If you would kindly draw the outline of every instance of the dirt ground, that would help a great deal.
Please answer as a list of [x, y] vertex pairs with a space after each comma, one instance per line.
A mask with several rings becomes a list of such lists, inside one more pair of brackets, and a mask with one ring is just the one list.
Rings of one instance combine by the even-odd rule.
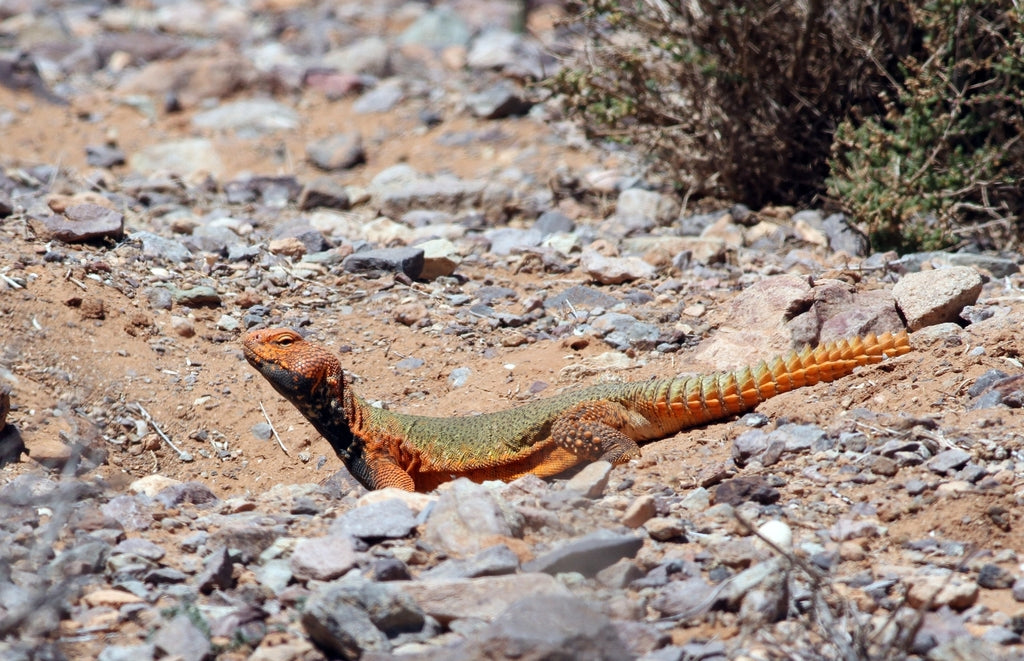
[[[222, 496], [259, 493], [279, 483], [323, 482], [342, 465], [305, 420], [244, 362], [236, 334], [217, 329], [218, 318], [234, 309], [245, 284], [224, 293], [222, 306], [190, 310], [197, 334], [183, 338], [170, 327], [171, 312], [151, 310], [135, 285], [140, 265], [125, 262], [109, 245], [68, 247], [69, 258], [56, 264], [42, 259], [48, 248], [22, 221], [3, 220], [0, 271], [27, 279], [27, 287], [0, 291], [3, 350], [0, 379], [13, 386], [11, 422], [17, 426], [34, 458], [59, 458], [74, 442], [107, 455], [94, 473], [115, 486], [155, 473], [182, 480], [201, 480]], [[441, 333], [454, 312], [433, 300], [429, 284], [334, 276], [321, 283], [351, 297], [352, 313], [332, 309], [300, 290], [259, 302], [272, 308], [271, 319], [307, 314], [316, 337], [340, 350], [364, 397], [382, 400], [397, 410], [446, 416], [499, 409], [516, 404], [543, 383], [542, 395], [599, 379], [598, 375], [567, 383], [559, 379], [563, 368], [597, 357], [609, 349], [600, 340], [521, 342], [515, 329], [492, 329], [482, 322], [476, 333]], [[1020, 372], [1020, 330], [1015, 326], [994, 324], [967, 337], [986, 348], [984, 355], [972, 354], [973, 344], [931, 343], [908, 355], [844, 379], [775, 398], [758, 409], [772, 418], [866, 431], [894, 430], [908, 437], [930, 435], [940, 447], [969, 434], [1019, 456], [1024, 442], [1024, 417], [1015, 409], [970, 410], [965, 388], [988, 369]], [[236, 144], [231, 136], [211, 136], [229, 158], [225, 180], [242, 173], [314, 175], [301, 156], [306, 142], [344, 125], [361, 128], [370, 139], [370, 163], [351, 173], [351, 184], [364, 184], [384, 167], [403, 161], [427, 173], [443, 169], [464, 177], [478, 176], [482, 161], [494, 167], [520, 164], [526, 145], [536, 173], [594, 163], [600, 156], [564, 148], [541, 124], [525, 119], [503, 122], [501, 140], [448, 150], [439, 164], [435, 136], [417, 133], [412, 117], [353, 116], [346, 104], [313, 97], [301, 104], [301, 130]], [[127, 151], [190, 133], [188, 111], [150, 121], [98, 94], [89, 98], [101, 122], [84, 122], [76, 108], [49, 105], [26, 94], [0, 89], [0, 106], [16, 109], [14, 122], [4, 128], [4, 165], [58, 164], [86, 178], [85, 146], [104, 141], [115, 128], [118, 145]], [[863, 484], [849, 494], [890, 508], [880, 514], [898, 540], [947, 535], [985, 548], [1019, 548], [1020, 486], [1011, 475], [997, 491], [968, 490], [936, 507], [934, 497], [912, 498], [899, 486], [913, 475], [931, 479], [924, 467], [903, 470], [894, 483]], [[726, 421], [645, 446], [643, 460], [622, 469], [680, 490], [699, 484], [701, 471], [725, 462], [742, 426]], [[460, 271], [467, 280], [511, 287], [522, 294], [585, 282], [576, 273], [556, 276], [470, 264]], [[634, 355], [635, 368], [613, 374], [613, 378], [637, 379], [732, 366], [695, 364], [688, 349], [679, 353]], [[722, 311], [736, 291], [709, 283], [699, 300], [657, 302], [668, 316], [683, 303], [704, 303], [711, 311], [702, 322], [710, 331], [729, 322]], [[194, 459], [185, 463], [150, 429], [141, 443], [124, 441], [145, 417], [135, 405], [141, 403], [157, 426]], [[414, 300], [429, 305], [432, 324], [416, 329], [397, 322], [391, 311], [396, 304]], [[492, 130], [484, 122], [460, 116], [443, 127], [454, 132]], [[255, 438], [251, 427], [270, 418], [288, 453], [274, 441]], [[473, 379], [463, 388], [451, 389], [446, 379], [453, 367], [471, 367]], [[89, 318], [73, 301], [85, 298], [102, 300], [103, 319]], [[801, 495], [803, 477], [794, 467], [792, 482], [782, 487], [784, 499]], [[1019, 318], [1024, 306], [1018, 288], [1000, 296]], [[3, 468], [6, 478], [37, 467], [33, 458]], [[396, 364], [408, 355], [424, 359], [424, 367], [406, 372]], [[849, 414], [860, 405], [884, 416], [870, 423]], [[1004, 530], [992, 523], [1001, 507], [1016, 524]], [[520, 301], [506, 301], [503, 310], [522, 312]], [[1005, 591], [986, 591], [987, 598], [1010, 599]], [[122, 428], [121, 441], [110, 433]]]

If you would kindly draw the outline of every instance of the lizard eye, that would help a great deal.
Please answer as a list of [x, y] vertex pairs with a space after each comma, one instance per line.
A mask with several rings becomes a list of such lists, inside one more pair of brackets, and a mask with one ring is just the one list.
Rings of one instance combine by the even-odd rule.
[[289, 346], [293, 343], [293, 338], [289, 336], [285, 336], [277, 339], [277, 345], [286, 347]]

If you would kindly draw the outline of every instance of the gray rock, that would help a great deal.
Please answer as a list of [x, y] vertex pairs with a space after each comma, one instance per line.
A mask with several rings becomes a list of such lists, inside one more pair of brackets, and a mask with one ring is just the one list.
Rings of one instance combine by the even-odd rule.
[[388, 42], [378, 36], [371, 36], [359, 39], [344, 47], [330, 51], [321, 58], [323, 65], [345, 73], [362, 74], [379, 78], [385, 78], [391, 74], [391, 47]]
[[472, 578], [513, 574], [519, 569], [520, 563], [518, 556], [505, 544], [499, 544], [483, 550], [466, 559], [449, 559], [430, 569], [419, 574], [421, 580]]
[[607, 487], [609, 477], [613, 466], [608, 461], [595, 461], [588, 464], [566, 482], [565, 489], [579, 493], [588, 498], [600, 498]]
[[982, 289], [982, 281], [980, 275], [971, 267], [951, 267], [947, 268], [908, 274], [902, 277], [893, 288], [892, 292], [911, 332], [925, 327], [946, 322], [956, 322], [963, 307], [976, 303]]
[[1018, 602], [1024, 602], [1024, 577], [1016, 579], [1012, 585], [1011, 592], [1014, 600]]
[[189, 614], [182, 612], [175, 616], [169, 621], [163, 624], [152, 637], [152, 642], [157, 651], [163, 655], [175, 656], [185, 661], [204, 661], [210, 654], [212, 650], [211, 642], [207, 636], [193, 621]]
[[405, 502], [397, 499], [388, 499], [367, 504], [346, 512], [336, 519], [330, 528], [330, 534], [373, 540], [403, 538], [408, 536], [416, 526], [416, 516]]
[[962, 266], [986, 270], [995, 277], [999, 278], [1011, 276], [1019, 272], [1020, 268], [1015, 260], [986, 254], [964, 253], [952, 253], [940, 251], [934, 252], [912, 253], [900, 257], [899, 264], [908, 272], [916, 272], [921, 270], [922, 266], [926, 263], [934, 265]]
[[464, 387], [472, 374], [472, 370], [466, 366], [452, 369], [447, 379], [448, 386], [454, 389]]
[[830, 250], [837, 252], [843, 252], [856, 257], [865, 257], [870, 251], [870, 242], [867, 236], [851, 225], [845, 215], [840, 212], [829, 216], [822, 221], [821, 228], [828, 239]]
[[122, 165], [126, 163], [126, 157], [123, 151], [115, 146], [106, 144], [92, 145], [86, 146], [86, 161], [90, 166], [104, 168], [111, 168], [115, 166]]
[[190, 503], [198, 505], [211, 505], [220, 501], [207, 485], [197, 481], [186, 482], [173, 484], [161, 490], [153, 499], [162, 504], [167, 508], [173, 508], [185, 503]]
[[533, 595], [570, 595], [569, 590], [549, 574], [519, 573], [503, 576], [493, 576], [470, 579], [442, 579], [391, 583], [410, 596], [426, 614], [445, 624], [457, 619], [475, 619], [492, 620], [521, 598]]
[[1011, 588], [1015, 583], [1013, 574], [1009, 571], [995, 564], [988, 563], [979, 568], [977, 582], [980, 587], [987, 589], [1002, 589]]
[[283, 535], [283, 528], [279, 526], [268, 525], [264, 516], [234, 516], [231, 521], [225, 523], [210, 534], [209, 545], [214, 548], [222, 546], [237, 552], [241, 562], [246, 563], [252, 562], [256, 558], [279, 537]]
[[448, 553], [459, 554], [475, 553], [492, 544], [494, 536], [517, 537], [521, 534], [522, 521], [519, 515], [503, 507], [489, 489], [463, 478], [456, 480], [443, 492], [431, 511], [424, 525], [421, 537], [425, 542]]
[[113, 498], [100, 507], [103, 515], [119, 522], [126, 531], [133, 531], [149, 529], [153, 522], [152, 510], [150, 506], [142, 503], [139, 498], [129, 495], [120, 495]]
[[251, 137], [282, 130], [293, 130], [299, 127], [300, 115], [291, 107], [271, 99], [255, 98], [225, 103], [213, 109], [193, 115], [192, 123], [196, 128], [215, 130], [233, 130], [246, 137]]
[[472, 114], [477, 117], [484, 119], [499, 119], [511, 116], [525, 114], [533, 104], [522, 96], [520, 91], [509, 82], [501, 81], [478, 92], [467, 95], [466, 102]]
[[539, 246], [543, 238], [543, 234], [535, 228], [525, 229], [505, 227], [485, 231], [484, 236], [490, 243], [490, 252], [496, 255], [508, 255], [523, 249]]
[[483, 31], [473, 42], [467, 56], [467, 67], [474, 69], [487, 69], [503, 71], [509, 77], [541, 79], [552, 73], [554, 59], [545, 56], [541, 48], [536, 42], [522, 34], [499, 28]]
[[390, 111], [402, 101], [405, 95], [403, 81], [396, 78], [387, 80], [361, 95], [353, 104], [352, 111], [358, 114], [367, 114], [382, 113]]
[[616, 207], [616, 216], [620, 219], [638, 217], [647, 219], [657, 224], [668, 224], [677, 217], [679, 212], [679, 205], [672, 197], [653, 191], [637, 188], [631, 188], [622, 191], [618, 197]]
[[43, 217], [41, 221], [49, 235], [53, 238], [66, 243], [77, 243], [106, 238], [118, 239], [122, 237], [124, 226], [124, 216], [120, 213], [103, 206], [87, 203], [68, 206], [62, 216], [55, 215]]
[[593, 320], [592, 327], [603, 335], [606, 342], [618, 350], [625, 350], [630, 348], [651, 349], [656, 345], [661, 333], [660, 328], [654, 325], [639, 321], [630, 315], [618, 313], [606, 313]]
[[358, 555], [352, 543], [348, 538], [335, 535], [324, 537], [299, 539], [290, 558], [290, 567], [296, 576], [315, 580], [328, 581], [343, 575], [358, 563]]
[[112, 553], [130, 553], [155, 562], [160, 560], [165, 556], [166, 552], [161, 546], [143, 538], [129, 538], [119, 543], [112, 549]]
[[452, 652], [452, 658], [483, 661], [487, 659], [509, 658], [528, 659], [591, 659], [603, 661], [619, 661], [633, 656], [608, 618], [592, 608], [580, 598], [548, 595], [539, 595], [524, 598], [512, 604], [487, 628], [468, 640]]
[[97, 655], [97, 661], [150, 661], [155, 658], [156, 646], [152, 643], [143, 643], [134, 645], [108, 645]]
[[332, 585], [311, 595], [307, 601], [301, 617], [302, 624], [313, 643], [322, 650], [333, 656], [348, 660], [358, 659], [366, 652], [373, 651], [388, 652], [391, 648], [387, 636], [374, 625], [369, 616], [363, 609], [350, 603], [345, 593], [336, 589]]
[[221, 301], [219, 293], [212, 287], [203, 285], [184, 289], [175, 289], [171, 291], [174, 299], [177, 304], [193, 308], [211, 306], [216, 307], [220, 305]]
[[599, 289], [584, 285], [573, 285], [554, 296], [547, 298], [544, 302], [544, 308], [558, 308], [569, 306], [576, 308], [608, 308], [617, 305], [620, 301], [613, 296]]
[[306, 185], [301, 192], [298, 199], [299, 208], [303, 210], [318, 208], [324, 208], [342, 210], [350, 209], [351, 203], [347, 190], [340, 182], [330, 177], [318, 177]]
[[706, 582], [703, 578], [696, 577], [678, 581], [672, 581], [666, 584], [652, 601], [650, 605], [664, 616], [691, 615], [696, 615], [707, 610], [713, 605], [716, 588]]
[[623, 558], [632, 558], [643, 544], [643, 538], [632, 534], [619, 534], [606, 530], [600, 530], [595, 532], [559, 545], [556, 549], [543, 554], [528, 563], [524, 567], [524, 571], [554, 574], [568, 572], [577, 572], [587, 576], [592, 576]]
[[533, 229], [540, 231], [543, 237], [547, 237], [553, 234], [562, 233], [569, 233], [575, 231], [575, 222], [570, 218], [561, 212], [554, 210], [550, 210], [541, 214], [533, 224]]
[[987, 371], [975, 380], [975, 381], [967, 390], [968, 395], [973, 398], [977, 397], [997, 383], [1009, 376], [1007, 373], [997, 369], [992, 369]]
[[233, 572], [234, 564], [229, 551], [226, 547], [219, 547], [212, 552], [204, 559], [202, 571], [197, 575], [195, 583], [201, 593], [208, 594], [216, 588], [224, 590], [234, 586]]
[[149, 146], [134, 154], [129, 159], [129, 168], [141, 174], [154, 174], [160, 172], [168, 172], [188, 178], [193, 178], [202, 173], [208, 173], [214, 176], [220, 176], [223, 171], [223, 164], [214, 146], [209, 140], [198, 138], [159, 143]]
[[241, 243], [240, 237], [227, 226], [208, 224], [197, 226], [186, 240], [187, 247], [194, 251], [207, 252], [226, 256], [230, 247]]
[[356, 131], [337, 133], [307, 144], [306, 149], [307, 158], [316, 166], [322, 170], [331, 171], [349, 169], [364, 162], [366, 157], [361, 134]]
[[396, 40], [399, 45], [413, 44], [439, 50], [452, 46], [466, 46], [469, 42], [471, 35], [471, 29], [456, 12], [447, 6], [441, 5], [423, 14], [412, 23]]
[[944, 475], [963, 467], [971, 458], [971, 454], [963, 450], [956, 448], [951, 448], [936, 455], [926, 462], [926, 466], [933, 472]]
[[180, 242], [145, 231], [131, 233], [130, 239], [141, 242], [143, 255], [150, 258], [176, 263], [186, 262], [190, 260], [192, 255], [191, 251]]
[[403, 273], [413, 279], [419, 278], [422, 272], [424, 263], [424, 253], [422, 249], [415, 247], [401, 247], [366, 250], [354, 253], [345, 258], [342, 265], [346, 271], [356, 273]]
[[656, 268], [638, 257], [607, 257], [593, 250], [584, 250], [581, 256], [580, 265], [583, 271], [595, 281], [601, 284], [618, 284], [639, 279], [652, 278], [656, 273]]

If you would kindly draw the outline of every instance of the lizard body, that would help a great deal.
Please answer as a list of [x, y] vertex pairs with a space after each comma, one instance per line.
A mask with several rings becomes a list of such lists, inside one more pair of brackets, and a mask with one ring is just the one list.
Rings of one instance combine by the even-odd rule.
[[353, 475], [370, 490], [392, 486], [407, 490], [428, 491], [459, 475], [478, 481], [497, 479], [508, 481], [529, 473], [544, 477], [555, 476], [584, 461], [604, 459], [618, 465], [639, 456], [639, 442], [665, 437], [680, 431], [747, 411], [776, 394], [845, 376], [857, 367], [910, 351], [907, 332], [842, 340], [778, 357], [739, 369], [695, 376], [594, 385], [497, 412], [450, 418], [403, 414], [372, 406], [353, 392], [338, 359], [324, 347], [307, 341], [292, 329], [259, 329], [247, 332], [242, 341], [245, 358], [308, 419], [335, 450]]

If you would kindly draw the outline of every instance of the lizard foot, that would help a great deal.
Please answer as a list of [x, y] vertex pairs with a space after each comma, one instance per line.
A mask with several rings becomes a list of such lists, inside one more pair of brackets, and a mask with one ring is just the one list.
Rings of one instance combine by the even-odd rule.
[[551, 437], [557, 445], [583, 459], [590, 460], [604, 459], [615, 465], [624, 463], [640, 456], [640, 449], [636, 442], [621, 430], [627, 425], [627, 410], [620, 405], [607, 402], [585, 402], [567, 410], [554, 421], [551, 430]]

